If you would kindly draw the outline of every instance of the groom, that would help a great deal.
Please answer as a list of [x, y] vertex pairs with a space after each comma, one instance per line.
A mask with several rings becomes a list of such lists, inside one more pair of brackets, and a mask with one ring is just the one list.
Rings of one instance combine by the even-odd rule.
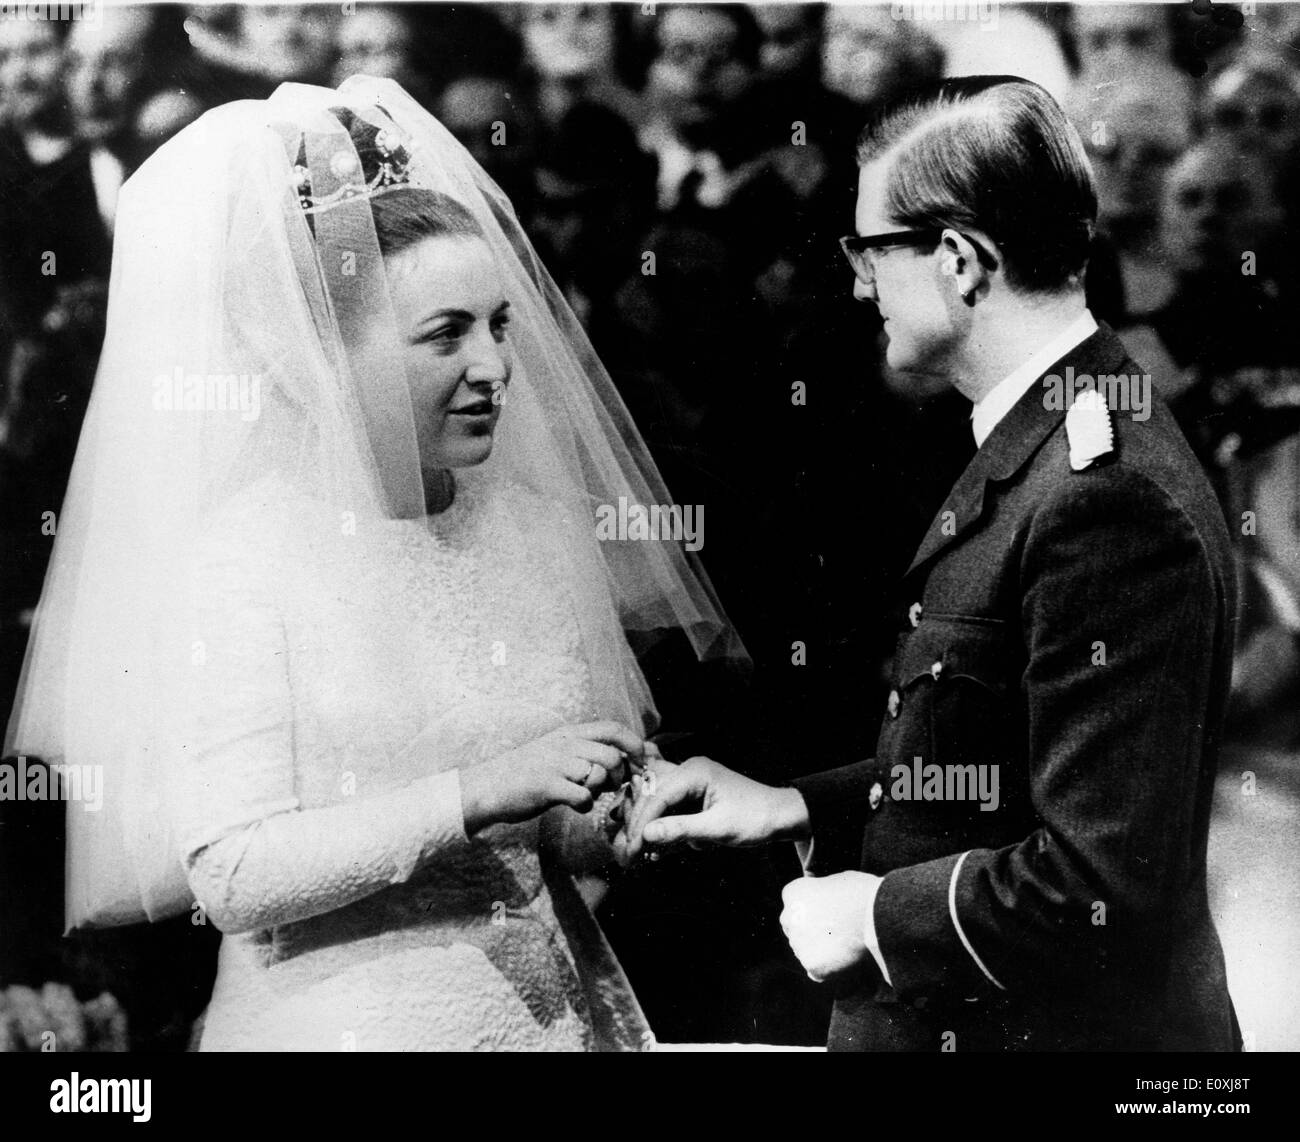
[[976, 77], [952, 80], [887, 112], [860, 143], [856, 236], [841, 241], [856, 274], [855, 295], [880, 307], [893, 368], [945, 380], [971, 400], [976, 455], [935, 518], [901, 584], [893, 680], [874, 758], [772, 789], [702, 757], [676, 767], [660, 761], [626, 821], [628, 851], [683, 841], [738, 845], [790, 838], [798, 843], [807, 875], [785, 887], [782, 926], [806, 971], [837, 990], [829, 1047], [847, 1050], [1235, 1050], [1241, 1045], [1206, 891], [1206, 846], [1221, 720], [1229, 681], [1235, 602], [1229, 541], [1221, 512], [1190, 450], [1143, 370], [1085, 308], [1083, 278], [1097, 197], [1081, 141], [1049, 94], [1023, 79]]

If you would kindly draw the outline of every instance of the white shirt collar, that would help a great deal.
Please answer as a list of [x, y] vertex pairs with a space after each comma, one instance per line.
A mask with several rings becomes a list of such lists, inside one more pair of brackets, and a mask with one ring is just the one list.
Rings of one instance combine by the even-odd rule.
[[1044, 371], [1095, 332], [1098, 326], [1091, 313], [1085, 310], [1082, 314], [1030, 356], [1026, 361], [1000, 382], [973, 406], [971, 415], [972, 427], [977, 447], [981, 446], [996, 426], [1033, 384], [1043, 375]]

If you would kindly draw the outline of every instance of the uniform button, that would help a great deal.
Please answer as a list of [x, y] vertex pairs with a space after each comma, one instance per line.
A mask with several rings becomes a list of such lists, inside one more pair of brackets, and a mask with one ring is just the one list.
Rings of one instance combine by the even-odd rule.
[[872, 785], [869, 792], [869, 805], [872, 810], [878, 809], [883, 797], [883, 786], [878, 782]]
[[914, 628], [918, 627], [922, 617], [923, 609], [921, 602], [918, 601], [913, 603], [909, 608], [908, 613], [908, 618], [911, 626]]
[[890, 717], [894, 719], [898, 717], [901, 700], [899, 692], [895, 689], [890, 692], [887, 703], [887, 710]]
[[939, 680], [943, 671], [943, 665], [942, 661], [936, 661], [931, 665], [930, 670], [932, 677], [935, 681]]

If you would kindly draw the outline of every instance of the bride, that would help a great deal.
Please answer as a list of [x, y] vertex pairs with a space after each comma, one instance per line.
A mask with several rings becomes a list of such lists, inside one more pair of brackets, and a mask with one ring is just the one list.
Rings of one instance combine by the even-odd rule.
[[104, 351], [5, 748], [56, 763], [100, 766], [104, 807], [95, 813], [69, 801], [67, 903], [69, 927], [128, 923], [186, 912], [224, 933], [201, 1049], [617, 1049], [653, 1042], [627, 982], [572, 879], [609, 858], [606, 822], [616, 789], [644, 761], [655, 708], [629, 644], [683, 631], [701, 657], [741, 653], [703, 574], [674, 543], [597, 541], [593, 520], [601, 504], [669, 502], [666, 492], [615, 391], [500, 192], [452, 137], [392, 82], [357, 78], [335, 91], [296, 85], [214, 110], [161, 148], [122, 191]]

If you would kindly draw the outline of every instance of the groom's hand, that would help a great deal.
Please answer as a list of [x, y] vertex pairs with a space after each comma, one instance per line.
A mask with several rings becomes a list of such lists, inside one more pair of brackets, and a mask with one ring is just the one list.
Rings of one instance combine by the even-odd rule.
[[812, 980], [821, 982], [854, 969], [871, 955], [865, 941], [866, 910], [874, 901], [873, 883], [877, 878], [865, 873], [849, 871], [823, 877], [805, 877], [787, 884], [782, 892], [784, 907], [780, 921], [792, 950]]
[[[702, 845], [748, 846], [781, 839], [806, 839], [809, 834], [808, 808], [798, 790], [768, 786], [738, 774], [705, 757], [694, 757], [679, 766], [657, 759], [649, 761], [637, 798], [624, 810], [626, 842], [620, 846], [622, 859], [629, 862], [646, 846], [665, 846], [683, 842]], [[666, 816], [671, 810], [693, 806], [697, 811]]]

